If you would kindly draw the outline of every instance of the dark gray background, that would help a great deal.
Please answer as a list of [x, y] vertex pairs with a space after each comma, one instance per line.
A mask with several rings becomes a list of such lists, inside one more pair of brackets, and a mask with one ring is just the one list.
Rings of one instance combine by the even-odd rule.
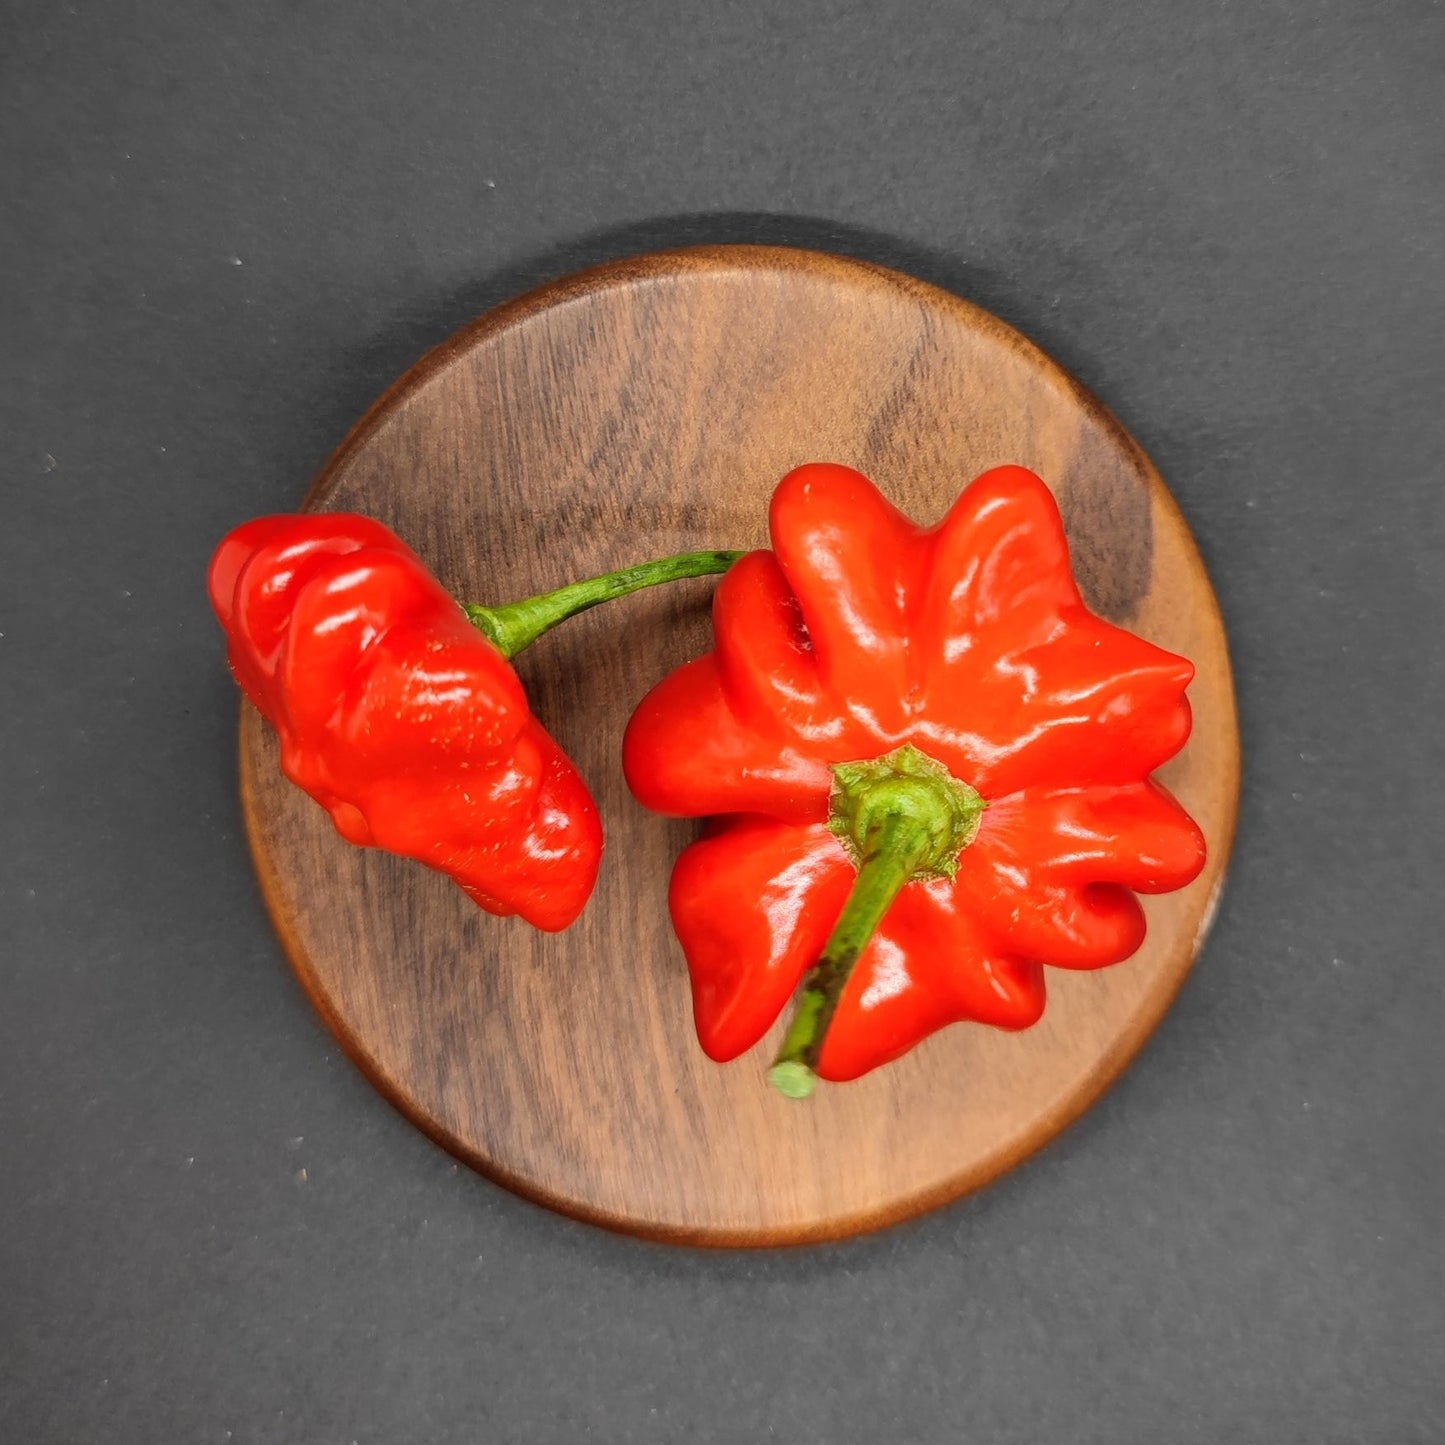
[[[0, 1442], [706, 1441], [1435, 1442], [1445, 1438], [1441, 1151], [1442, 564], [1441, 457], [1445, 449], [1445, 10], [1433, 3], [733, 4], [94, 3], [0, 8], [0, 1248]], [[1214, 936], [1177, 1006], [1119, 1086], [1066, 1136], [997, 1186], [918, 1223], [844, 1246], [759, 1255], [690, 1253], [628, 1241], [544, 1213], [461, 1169], [387, 1107], [339, 1054], [293, 983], [259, 902], [239, 826], [234, 769], [236, 698], [202, 591], [208, 549], [232, 523], [291, 505], [353, 419], [396, 374], [481, 308], [581, 264], [666, 243], [740, 239], [809, 243], [898, 265], [982, 302], [1043, 344], [1118, 411], [1170, 479], [1212, 568], [1233, 638], [1246, 750], [1245, 798], [1232, 876]]]

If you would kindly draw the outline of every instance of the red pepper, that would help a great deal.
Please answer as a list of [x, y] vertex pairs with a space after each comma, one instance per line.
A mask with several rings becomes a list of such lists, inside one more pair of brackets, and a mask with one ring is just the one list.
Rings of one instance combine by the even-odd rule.
[[746, 555], [720, 584], [714, 602], [715, 650], [666, 677], [639, 705], [623, 741], [626, 779], [642, 804], [670, 816], [723, 816], [677, 860], [670, 891], [671, 916], [691, 970], [698, 1037], [710, 1057], [726, 1061], [758, 1043], [805, 980], [772, 1080], [787, 1094], [806, 1095], [816, 1077], [846, 1081], [901, 1055], [938, 1028], [965, 1019], [1017, 1030], [1037, 1021], [1046, 1003], [1042, 964], [1085, 970], [1122, 961], [1143, 942], [1145, 919], [1134, 893], [1176, 890], [1198, 875], [1206, 853], [1200, 829], [1149, 774], [1180, 749], [1189, 734], [1192, 664], [1090, 614], [1073, 580], [1060, 513], [1045, 484], [1022, 467], [999, 467], [973, 482], [938, 526], [924, 531], [894, 509], [862, 474], [821, 463], [796, 469], [779, 484], [769, 514], [773, 548]]
[[523, 687], [507, 659], [558, 621], [598, 602], [658, 581], [722, 570], [737, 553], [695, 554], [596, 578], [506, 607], [459, 606], [406, 545], [379, 522], [348, 513], [262, 517], [230, 532], [216, 552], [209, 572], [210, 598], [228, 638], [231, 667], [246, 694], [279, 733], [284, 774], [328, 810], [337, 829], [348, 840], [410, 857], [450, 875], [480, 907], [497, 915], [518, 914], [541, 929], [560, 930], [575, 920], [592, 891], [601, 857], [602, 833], [595, 803], [571, 762], [529, 710]]

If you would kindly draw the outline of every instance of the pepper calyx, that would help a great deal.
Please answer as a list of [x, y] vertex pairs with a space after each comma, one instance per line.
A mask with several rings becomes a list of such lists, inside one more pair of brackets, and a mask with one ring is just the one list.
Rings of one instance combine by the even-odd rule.
[[910, 743], [878, 758], [834, 765], [828, 825], [859, 866], [871, 854], [875, 838], [887, 819], [908, 819], [910, 835], [920, 839], [921, 852], [906, 880], [955, 877], [960, 854], [976, 837], [987, 803], [977, 790], [953, 775], [946, 767]]

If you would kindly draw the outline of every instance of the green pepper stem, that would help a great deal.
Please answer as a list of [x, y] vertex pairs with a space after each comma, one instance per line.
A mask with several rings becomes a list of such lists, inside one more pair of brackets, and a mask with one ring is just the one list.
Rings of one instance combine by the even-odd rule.
[[859, 957], [904, 885], [914, 879], [953, 878], [960, 854], [975, 838], [986, 803], [981, 794], [910, 743], [880, 757], [835, 765], [829, 824], [859, 868], [850, 893], [820, 958], [804, 979], [795, 1013], [768, 1078], [787, 1097], [806, 1098], [816, 1085], [818, 1063], [828, 1028]]
[[934, 845], [933, 828], [912, 811], [886, 811], [870, 831], [852, 889], [819, 960], [804, 979], [793, 1017], [769, 1075], [770, 1082], [788, 1098], [807, 1098], [817, 1083], [816, 1069], [826, 1033], [856, 963], [899, 892], [928, 857]]
[[550, 629], [581, 611], [636, 591], [670, 581], [725, 572], [744, 553], [740, 551], [701, 551], [655, 560], [566, 585], [550, 592], [495, 607], [478, 604], [461, 604], [468, 617], [507, 658], [514, 656]]

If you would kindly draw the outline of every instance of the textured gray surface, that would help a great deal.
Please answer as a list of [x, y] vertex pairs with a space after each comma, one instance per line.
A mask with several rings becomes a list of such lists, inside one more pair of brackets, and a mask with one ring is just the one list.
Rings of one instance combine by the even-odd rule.
[[[35, 1442], [735, 1441], [1432, 1442], [1445, 1438], [1440, 890], [1445, 314], [1445, 13], [1439, 4], [720, 4], [212, 3], [0, 6], [0, 1441]], [[1050, 1149], [985, 1194], [878, 1238], [772, 1256], [705, 1255], [637, 1244], [553, 1217], [468, 1174], [392, 1113], [338, 1054], [289, 976], [252, 884], [234, 798], [235, 699], [201, 589], [206, 553], [229, 524], [291, 503], [355, 416], [406, 364], [481, 308], [576, 265], [660, 244], [733, 238], [817, 244], [910, 269], [993, 308], [1053, 352], [1117, 410], [1159, 463], [1199, 535], [1233, 632], [1246, 750], [1246, 790], [1231, 885], [1208, 952], [1154, 1041], [1104, 1102]]]

